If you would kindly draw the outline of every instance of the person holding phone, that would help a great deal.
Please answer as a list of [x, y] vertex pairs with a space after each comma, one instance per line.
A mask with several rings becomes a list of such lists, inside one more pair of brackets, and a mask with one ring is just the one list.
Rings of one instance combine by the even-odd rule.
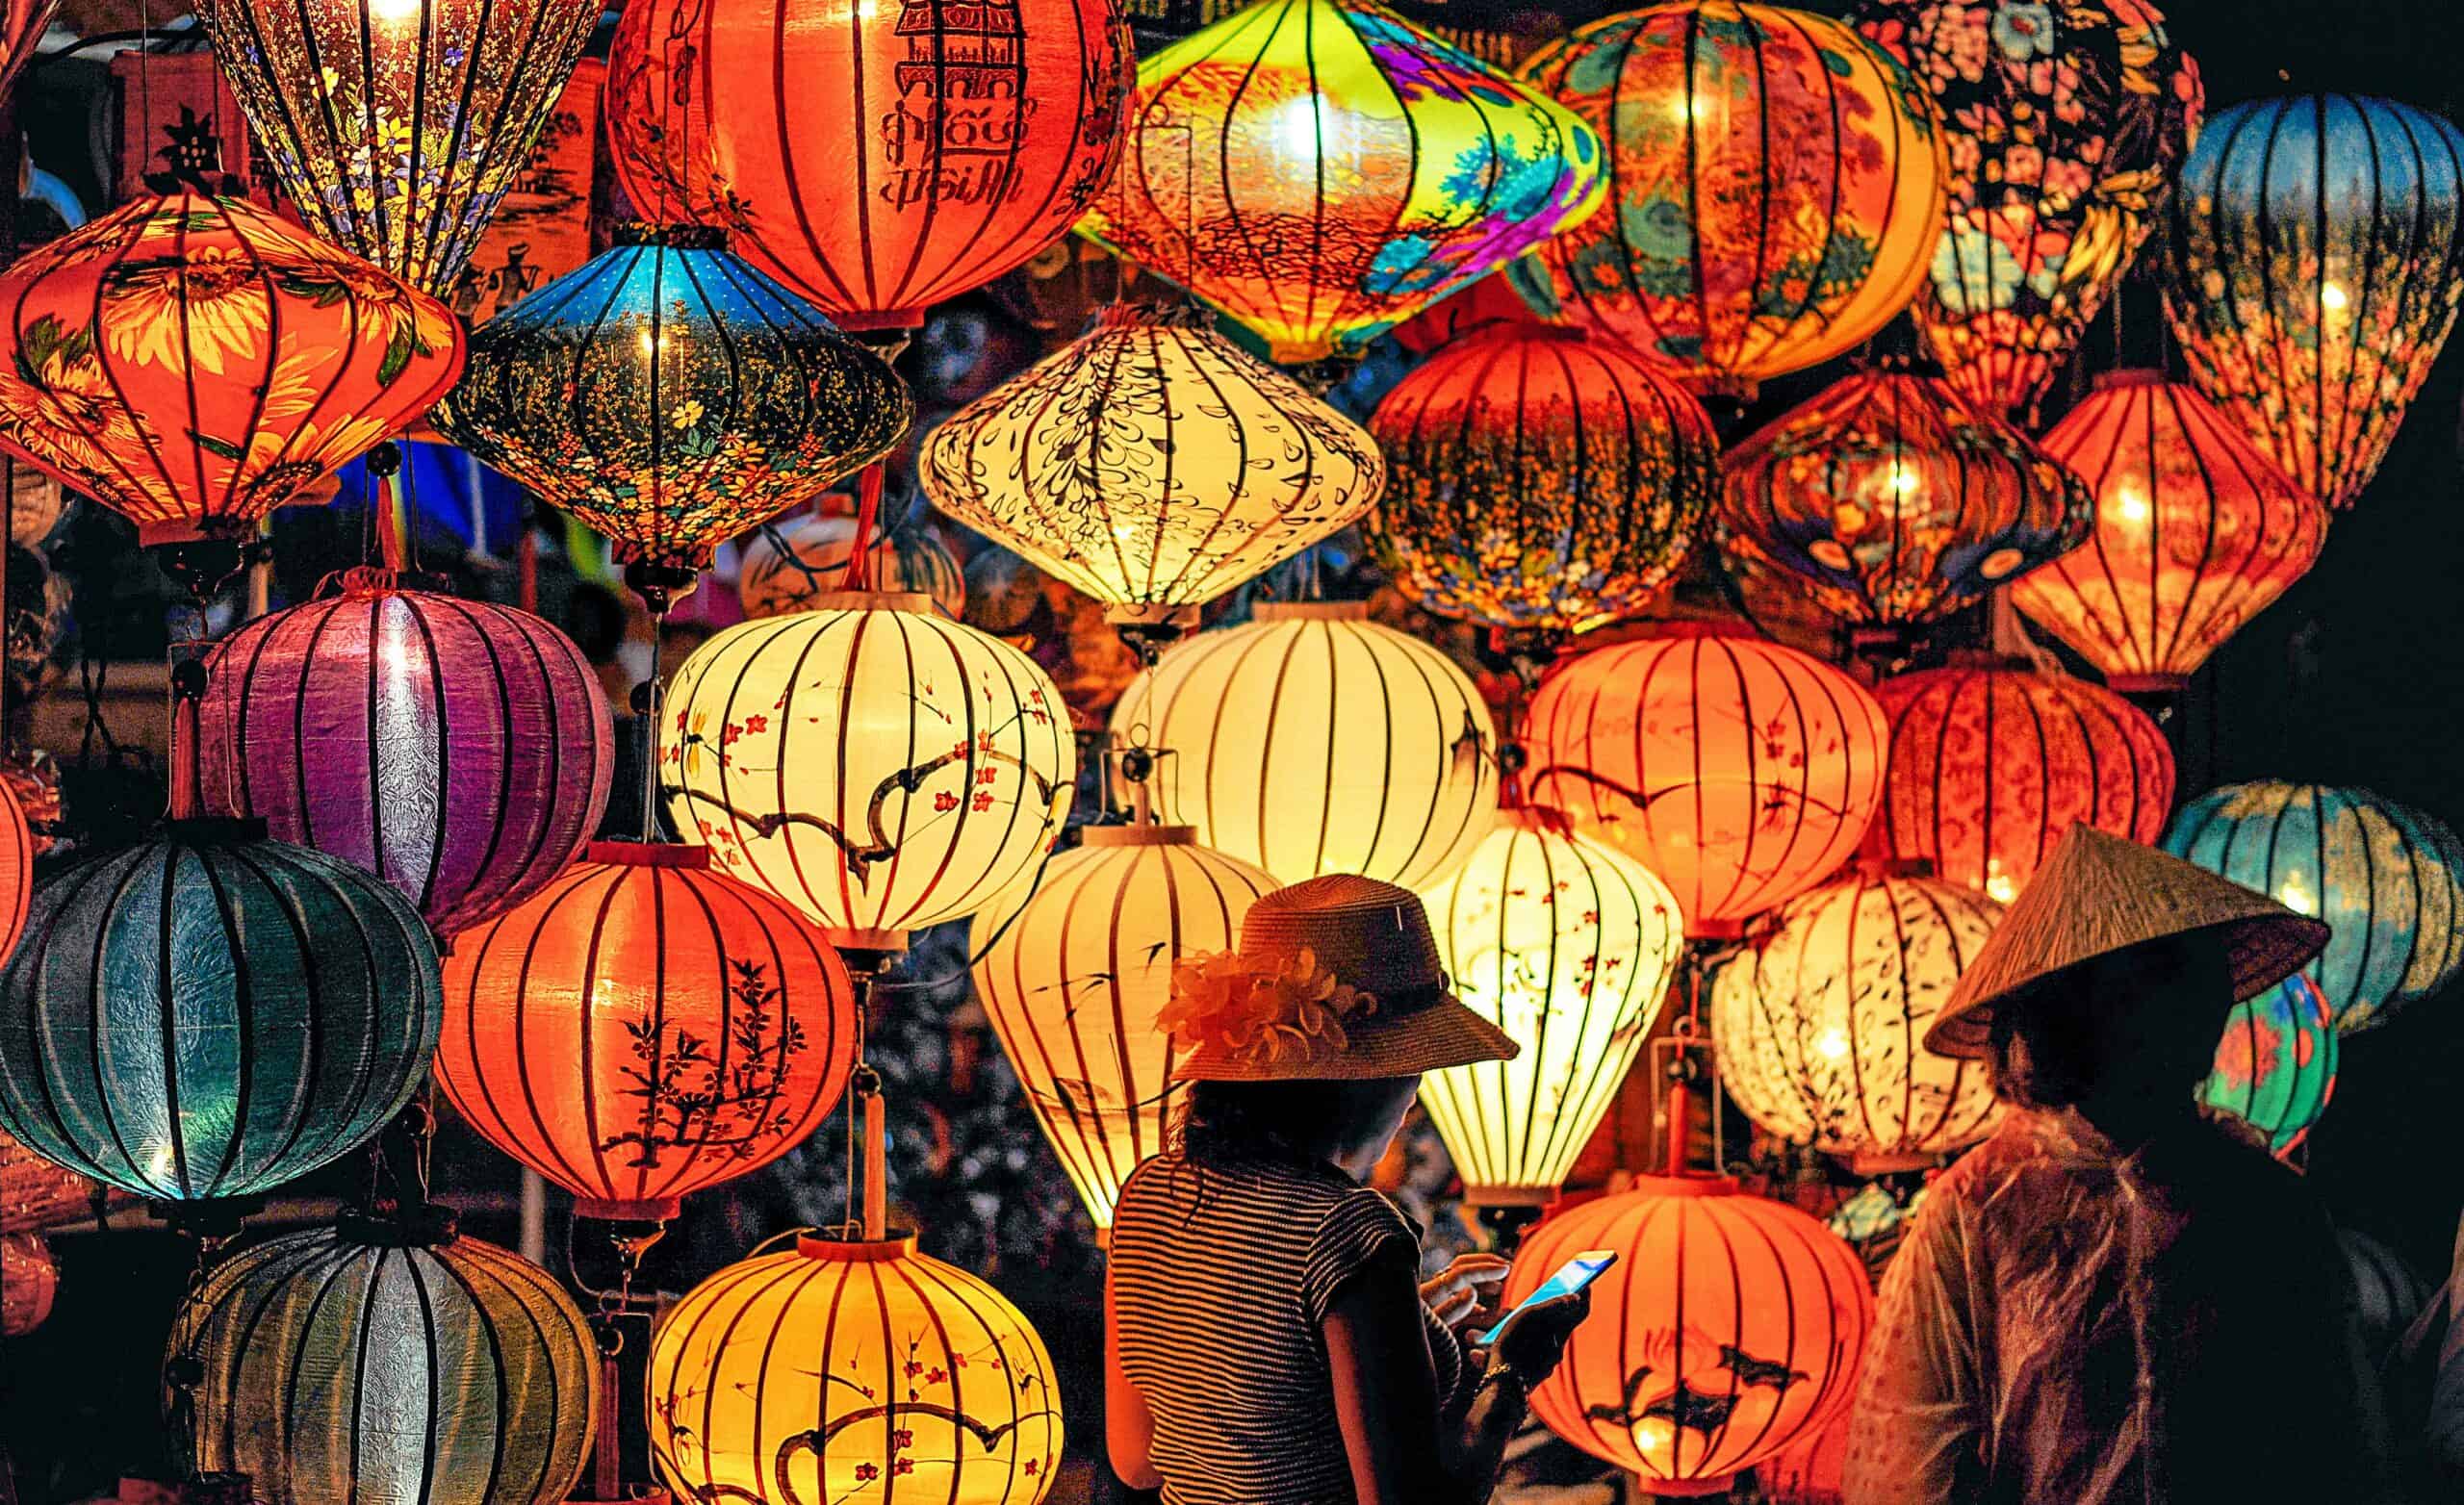
[[1106, 1292], [1107, 1444], [1115, 1473], [1136, 1490], [1161, 1490], [1165, 1505], [1478, 1505], [1490, 1495], [1506, 1442], [1523, 1422], [1528, 1390], [1553, 1368], [1590, 1299], [1578, 1289], [1525, 1305], [1471, 1348], [1455, 1329], [1478, 1327], [1479, 1288], [1503, 1276], [1504, 1261], [1473, 1255], [1423, 1288], [1417, 1233], [1391, 1202], [1362, 1182], [1400, 1127], [1424, 1071], [1514, 1056], [1514, 1042], [1450, 994], [1423, 904], [1411, 891], [1364, 878], [1329, 875], [1268, 894], [1247, 912], [1237, 953], [1183, 959], [1159, 1024], [1172, 1033], [1185, 1092], [1168, 1146], [1130, 1176], [1116, 1207]]

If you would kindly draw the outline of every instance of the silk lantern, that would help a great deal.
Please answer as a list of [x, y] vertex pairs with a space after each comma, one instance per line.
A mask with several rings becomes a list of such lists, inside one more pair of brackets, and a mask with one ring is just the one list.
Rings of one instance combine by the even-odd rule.
[[1719, 536], [1730, 559], [1787, 570], [1828, 613], [1862, 634], [1894, 637], [1979, 602], [1995, 585], [2020, 577], [2086, 541], [2093, 524], [2093, 499], [2081, 481], [1993, 413], [1972, 407], [1932, 370], [1880, 369], [1850, 374], [1732, 447], [1726, 459]]
[[26, 926], [33, 884], [34, 837], [23, 807], [14, 790], [5, 781], [0, 781], [0, 963], [12, 957]]
[[1879, 805], [1883, 790], [1886, 722], [1872, 695], [1837, 669], [1791, 649], [1716, 630], [1618, 644], [1559, 661], [1531, 701], [1526, 723], [1531, 799], [1565, 811], [1578, 829], [1615, 845], [1667, 881], [1695, 938], [1734, 935], [1745, 919], [1809, 889], [1848, 859]]
[[659, 732], [659, 778], [675, 828], [710, 851], [717, 869], [780, 897], [822, 927], [834, 946], [894, 950], [908, 931], [970, 915], [1029, 872], [1059, 836], [1074, 795], [1077, 756], [1066, 707], [1046, 674], [1014, 646], [932, 613], [928, 597], [843, 592], [821, 599], [815, 610], [740, 624], [709, 639], [677, 672]]
[[1606, 1112], [1662, 1008], [1683, 946], [1683, 926], [1676, 899], [1651, 871], [1612, 848], [1573, 832], [1555, 810], [1525, 806], [1506, 810], [1461, 869], [1424, 895], [1448, 977], [1458, 999], [1513, 1037], [1522, 1050], [1514, 1059], [1441, 1069], [1424, 1078], [1419, 1098], [1450, 1152], [1468, 1201], [1484, 1207], [1541, 1206], [1553, 1200]]
[[617, 179], [637, 210], [731, 229], [750, 260], [848, 328], [918, 326], [924, 310], [1013, 271], [1067, 231], [1109, 176], [1121, 139], [1132, 55], [1120, 10], [1112, 0], [958, 5], [926, 0], [851, 7], [833, 0], [654, 0], [626, 7], [611, 47], [605, 110]]
[[450, 293], [507, 191], [530, 169], [533, 147], [602, 12], [591, 0], [203, 0], [198, 11], [221, 72], [230, 81], [255, 143], [293, 204], [320, 234], [431, 293]]
[[2033, 404], [2066, 366], [2088, 325], [2119, 283], [2157, 220], [2199, 120], [2204, 96], [2195, 64], [2173, 39], [2160, 12], [2140, 0], [2120, 4], [2015, 5], [1985, 0], [1861, 0], [1856, 21], [1862, 33], [1907, 65], [1938, 105], [1948, 147], [1948, 213], [1911, 314], [1928, 349], [1947, 368], [1949, 383], [1981, 411], [1997, 415]]
[[2209, 1076], [2200, 1084], [2199, 1100], [2209, 1108], [2246, 1123], [2265, 1139], [2271, 1152], [2282, 1158], [2298, 1148], [2332, 1098], [2338, 1062], [2338, 1036], [2324, 996], [2310, 979], [2298, 975], [2236, 1006], [2228, 1017]]
[[2373, 475], [2445, 340], [2464, 293], [2464, 133], [2441, 116], [2392, 101], [2340, 93], [2247, 101], [2215, 114], [2182, 167], [2174, 207], [2167, 313], [2196, 383], [2309, 492], [2335, 508], [2350, 507]]
[[35, 890], [25, 940], [0, 980], [0, 1036], [33, 1046], [0, 1053], [0, 1129], [51, 1161], [138, 1196], [172, 1203], [234, 1200], [264, 1193], [346, 1155], [377, 1135], [414, 1096], [437, 1042], [441, 1008], [435, 949], [415, 908], [394, 888], [333, 856], [265, 838], [254, 822], [174, 819], [147, 841], [76, 864]]
[[936, 429], [921, 453], [920, 481], [935, 506], [1104, 604], [1114, 622], [1152, 627], [1195, 620], [1195, 608], [1350, 523], [1377, 500], [1386, 472], [1370, 435], [1298, 384], [1212, 331], [1196, 313], [1115, 307], [1101, 315], [1096, 329], [962, 410]]
[[492, 1144], [576, 1195], [580, 1216], [643, 1221], [672, 1217], [681, 1197], [757, 1169], [804, 1143], [841, 1097], [855, 1060], [855, 989], [843, 963], [796, 914], [768, 895], [712, 872], [706, 849], [599, 841], [571, 868], [527, 902], [467, 934], [446, 960], [446, 1018], [436, 1059], [437, 1081], [470, 1125]]
[[2365, 790], [2272, 780], [2224, 785], [2185, 804], [2164, 835], [2166, 850], [2331, 925], [2334, 934], [2307, 975], [2318, 983], [2344, 1035], [2374, 1027], [2401, 1006], [2436, 991], [2464, 965], [2464, 846], [2435, 818]]
[[2158, 371], [2129, 370], [2101, 374], [2094, 392], [2044, 436], [2044, 451], [2086, 480], [2096, 498], [2094, 529], [2087, 545], [2013, 583], [2011, 600], [2032, 620], [2051, 630], [2105, 676], [2108, 686], [2125, 693], [2178, 690], [2213, 650], [2311, 568], [2324, 541], [2328, 514], [2193, 387], [2166, 381]]
[[[736, 592], [747, 619], [779, 616], [810, 609], [823, 597], [840, 589], [855, 543], [858, 523], [854, 517], [806, 514], [787, 519], [747, 536], [740, 547]], [[925, 594], [943, 614], [957, 621], [963, 617], [966, 592], [962, 568], [934, 526], [913, 519], [875, 531], [867, 548], [867, 568], [876, 588], [888, 592]]]
[[1126, 744], [1162, 749], [1153, 789], [1162, 819], [1193, 826], [1204, 845], [1265, 870], [1285, 885], [1327, 873], [1355, 873], [1410, 887], [1428, 888], [1463, 865], [1491, 825], [1497, 803], [1497, 734], [1488, 708], [1469, 677], [1434, 647], [1369, 621], [1364, 602], [1279, 602], [1258, 605], [1248, 625], [1204, 632], [1175, 647], [1123, 694], [1112, 716], [1111, 731]]
[[422, 416], [462, 371], [462, 335], [448, 307], [355, 257], [321, 242], [248, 202], [186, 193], [138, 199], [24, 255], [0, 273], [0, 302], [10, 311], [0, 329], [0, 444], [70, 488], [129, 517], [148, 545], [247, 535], [274, 508], [321, 500], [321, 486], [333, 469]]
[[1642, 356], [1705, 392], [1743, 397], [1767, 377], [1811, 366], [1856, 347], [1906, 305], [1920, 285], [1941, 225], [1946, 171], [1942, 135], [1931, 98], [1901, 64], [1841, 22], [1798, 10], [1729, 0], [1681, 0], [1601, 19], [1539, 50], [1521, 66], [1521, 76], [1582, 118], [1605, 140], [1612, 202], [1597, 216], [1546, 242], [1509, 271], [1517, 289], [1544, 317], [1599, 328], [1627, 342]]
[[912, 1235], [862, 1243], [807, 1235], [792, 1249], [749, 1259], [710, 1275], [665, 1314], [653, 1336], [648, 1374], [650, 1444], [657, 1473], [680, 1499], [776, 1502], [780, 1505], [923, 1494], [945, 1505], [1039, 1505], [1050, 1491], [1063, 1455], [1064, 1424], [1050, 1356], [1028, 1320], [988, 1284], [964, 1270], [918, 1253]]
[[383, 571], [347, 574], [340, 593], [256, 619], [216, 647], [198, 717], [202, 804], [213, 813], [263, 818], [274, 835], [341, 856], [402, 890], [439, 935], [448, 937], [522, 901], [573, 861], [603, 817], [615, 760], [610, 716], [590, 665], [571, 640], [535, 615], [404, 586]]
[[1583, 1204], [1539, 1224], [1521, 1246], [1500, 1300], [1511, 1308], [1579, 1250], [1613, 1248], [1621, 1260], [1592, 1285], [1590, 1317], [1577, 1328], [1557, 1367], [1531, 1391], [1531, 1412], [1563, 1441], [1631, 1474], [1644, 1493], [1685, 1496], [1723, 1493], [1737, 1475], [1817, 1432], [1848, 1406], [1874, 1307], [1863, 1265], [1848, 1244], [1803, 1212], [1741, 1192], [1734, 1182], [1719, 1178], [1646, 1176], [1630, 1191]]
[[1591, 216], [1603, 201], [1602, 140], [1581, 119], [1476, 59], [1367, 0], [1258, 0], [1142, 61], [1123, 163], [1078, 227], [1082, 235], [1211, 303], [1265, 340], [1276, 362], [1304, 362], [1357, 350], [1397, 323]]
[[1386, 495], [1367, 529], [1404, 595], [1433, 613], [1501, 628], [1578, 631], [1631, 615], [1658, 595], [1680, 567], [1718, 494], [1718, 438], [1697, 400], [1602, 335], [1532, 323], [1502, 323], [1454, 341], [1404, 377], [1382, 398], [1369, 425], [1393, 468]]
[[1963, 885], [1871, 864], [1793, 900], [1771, 918], [1772, 929], [1718, 966], [1708, 991], [1708, 1013], [1721, 1084], [1757, 1125], [1778, 1137], [1847, 1159], [1861, 1175], [1913, 1168], [1977, 1141], [1990, 1132], [2000, 1113], [1989, 1074], [1979, 1062], [1933, 1055], [1918, 1043], [1948, 999], [1953, 985], [2001, 918], [2002, 906]]
[[1045, 1134], [1100, 1231], [1109, 1228], [1121, 1185], [1136, 1165], [1164, 1148], [1175, 1043], [1154, 1021], [1168, 1001], [1174, 965], [1184, 957], [1237, 950], [1243, 917], [1254, 900], [1279, 885], [1264, 871], [1198, 845], [1190, 827], [1142, 823], [1084, 826], [1079, 849], [1055, 855], [1040, 880], [977, 913], [969, 942], [977, 992]]
[[248, 1474], [254, 1499], [269, 1505], [323, 1505], [346, 1499], [381, 1499], [400, 1505], [560, 1505], [581, 1475], [598, 1403], [599, 1350], [581, 1313], [552, 1275], [510, 1252], [455, 1233], [449, 1216], [428, 1229], [346, 1212], [338, 1227], [293, 1233], [247, 1247], [217, 1263], [184, 1301], [168, 1341], [168, 1361], [193, 1363], [203, 1373], [194, 1397], [195, 1465], [200, 1470]]
[[59, 9], [59, 0], [7, 0], [5, 11], [0, 11], [0, 99], [4, 99], [27, 63], [35, 56], [38, 45]]

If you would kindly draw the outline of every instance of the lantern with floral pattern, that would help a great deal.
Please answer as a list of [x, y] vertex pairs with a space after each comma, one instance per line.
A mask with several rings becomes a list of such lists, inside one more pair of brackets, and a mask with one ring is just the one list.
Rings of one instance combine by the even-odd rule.
[[2282, 1158], [2297, 1148], [2327, 1107], [2334, 1090], [2340, 1040], [2323, 994], [2308, 977], [2297, 975], [2236, 1006], [2228, 1018], [2209, 1075], [2199, 1086], [2199, 1099], [2209, 1108], [2245, 1123], [2265, 1139], [2271, 1152]]

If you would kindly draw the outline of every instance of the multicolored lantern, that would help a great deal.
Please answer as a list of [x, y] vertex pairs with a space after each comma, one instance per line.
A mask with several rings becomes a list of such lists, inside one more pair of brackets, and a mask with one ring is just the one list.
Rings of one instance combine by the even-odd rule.
[[36, 48], [59, 8], [59, 0], [6, 0], [5, 9], [0, 11], [0, 99], [5, 99], [19, 72], [35, 55]]
[[1461, 870], [1424, 895], [1447, 973], [1460, 1001], [1504, 1030], [1522, 1048], [1517, 1059], [1433, 1071], [1421, 1083], [1420, 1099], [1450, 1152], [1470, 1202], [1485, 1207], [1545, 1205], [1553, 1199], [1600, 1123], [1664, 1005], [1682, 948], [1683, 927], [1677, 902], [1656, 876], [1613, 848], [1574, 833], [1553, 809], [1508, 808]]
[[1578, 1250], [1614, 1248], [1621, 1260], [1591, 1287], [1591, 1315], [1577, 1328], [1556, 1369], [1531, 1391], [1531, 1410], [1558, 1438], [1630, 1473], [1645, 1493], [1681, 1496], [1724, 1493], [1736, 1475], [1820, 1430], [1848, 1406], [1874, 1307], [1863, 1265], [1850, 1245], [1801, 1211], [1740, 1192], [1735, 1182], [1714, 1177], [1638, 1177], [1635, 1190], [1580, 1205], [1540, 1224], [1522, 1244], [1501, 1300], [1510, 1308]]
[[534, 145], [601, 14], [595, 0], [201, 0], [199, 15], [260, 150], [291, 201], [321, 235], [429, 293], [446, 293], [468, 263], [500, 200], [529, 166]]
[[611, 49], [605, 112], [618, 179], [638, 213], [731, 229], [747, 258], [848, 328], [920, 325], [924, 310], [1014, 270], [1067, 231], [1109, 178], [1123, 132], [1132, 56], [1127, 29], [1115, 0], [963, 4], [918, 0], [852, 8], [835, 0], [652, 0], [625, 8]]
[[2264, 780], [2224, 785], [2185, 804], [2164, 835], [2166, 850], [2331, 925], [2334, 935], [2307, 974], [2320, 987], [2343, 1035], [2374, 1027], [2403, 1005], [2433, 993], [2464, 968], [2464, 841], [2436, 818], [2361, 789]]
[[682, 1499], [807, 1502], [899, 1497], [913, 1488], [947, 1505], [1040, 1505], [1050, 1491], [1063, 1454], [1064, 1424], [1051, 1358], [1033, 1327], [996, 1289], [967, 1271], [918, 1253], [912, 1235], [871, 1243], [803, 1236], [794, 1249], [740, 1262], [710, 1276], [665, 1314], [653, 1336], [648, 1381], [651, 1451], [660, 1478]]
[[1604, 137], [1613, 203], [1510, 269], [1517, 290], [1545, 317], [1605, 330], [1701, 392], [1744, 396], [1762, 379], [1817, 364], [1856, 347], [1901, 309], [1919, 287], [1941, 224], [1947, 166], [1935, 105], [1906, 67], [1841, 22], [1801, 11], [1732, 0], [1681, 0], [1608, 17], [1542, 49], [1524, 64], [1521, 74]]
[[1875, 369], [1847, 376], [1734, 446], [1725, 460], [1720, 542], [1732, 563], [1784, 569], [1805, 582], [1821, 607], [1855, 629], [1894, 636], [1974, 604], [1995, 586], [2022, 575], [2084, 543], [2093, 524], [2093, 500], [2082, 482], [1998, 417], [1972, 407], [1935, 373]]
[[2095, 526], [2088, 544], [2013, 584], [2012, 601], [2102, 671], [2110, 687], [2124, 692], [2178, 690], [2213, 650], [2309, 570], [2323, 545], [2328, 514], [2194, 389], [2148, 370], [2101, 374], [2093, 392], [2044, 437], [2043, 450], [2086, 481], [2095, 497]]
[[1910, 67], [1938, 104], [1949, 154], [1948, 218], [1911, 315], [1951, 384], [1980, 410], [1997, 415], [2030, 405], [2048, 389], [2150, 232], [2199, 121], [2204, 95], [2195, 63], [2169, 37], [2163, 15], [2143, 0], [2032, 5], [1996, 0], [1861, 0], [1856, 22], [1864, 35]]
[[2451, 326], [2464, 293], [2464, 133], [2441, 116], [2393, 101], [2342, 94], [2315, 94], [2239, 103], [2211, 117], [2182, 168], [2174, 207], [2167, 313], [2198, 386], [2281, 463], [2293, 479], [2333, 508], [2350, 507], [2375, 471]]
[[[758, 619], [812, 609], [821, 599], [841, 589], [855, 543], [857, 521], [851, 516], [804, 514], [789, 518], [746, 536], [740, 548], [736, 590], [745, 617]], [[966, 596], [963, 571], [936, 527], [912, 518], [874, 533], [867, 548], [867, 569], [877, 590], [928, 595], [943, 614], [956, 621], [963, 618]]]
[[1123, 695], [1111, 719], [1112, 733], [1125, 744], [1160, 749], [1154, 794], [1162, 819], [1193, 826], [1202, 843], [1292, 883], [1327, 873], [1355, 873], [1410, 887], [1429, 888], [1462, 866], [1491, 826], [1497, 803], [1497, 734], [1488, 708], [1469, 677], [1434, 647], [1369, 621], [1365, 602], [1262, 603], [1248, 625], [1204, 632], [1172, 649]]
[[2333, 1093], [2339, 1055], [2338, 1036], [2325, 997], [2309, 978], [2298, 975], [2238, 1005], [2228, 1017], [2210, 1074], [2199, 1086], [2199, 1098], [2207, 1107], [2245, 1122], [2266, 1139], [2271, 1152], [2282, 1158], [2296, 1150], [2327, 1107]]
[[1604, 335], [1533, 323], [1500, 323], [1448, 344], [1388, 392], [1369, 425], [1393, 468], [1385, 498], [1367, 528], [1403, 594], [1429, 611], [1500, 628], [1577, 631], [1631, 615], [1658, 595], [1683, 559], [1718, 493], [1718, 438], [1698, 401]]
[[1588, 217], [1603, 203], [1602, 140], [1576, 115], [1370, 0], [1259, 0], [1142, 61], [1122, 166], [1078, 225], [1079, 233], [1212, 303], [1266, 340], [1276, 362], [1303, 362], [1358, 349], [1395, 324]]
[[12, 956], [25, 929], [33, 887], [34, 837], [20, 800], [8, 782], [0, 779], [0, 963]]
[[1386, 470], [1369, 434], [1288, 377], [1216, 333], [1195, 310], [1106, 309], [1096, 329], [963, 409], [933, 431], [920, 459], [921, 485], [937, 507], [1106, 605], [1115, 622], [1151, 625], [1194, 622], [1195, 608], [1350, 523], [1377, 500]]
[[445, 964], [446, 1020], [435, 1062], [438, 1082], [475, 1132], [576, 1197], [581, 1216], [654, 1221], [673, 1215], [681, 1197], [761, 1167], [804, 1142], [842, 1096], [855, 1060], [855, 989], [843, 963], [799, 917], [768, 895], [713, 873], [705, 848], [601, 842], [534, 898], [463, 937]]
[[446, 305], [244, 201], [185, 193], [138, 200], [27, 253], [1, 273], [0, 444], [77, 492], [97, 498], [133, 521], [148, 545], [246, 534], [274, 508], [322, 499], [318, 489], [333, 470], [424, 414], [462, 372], [462, 334]]
[[1745, 919], [1802, 893], [1837, 868], [1854, 851], [1882, 801], [1886, 723], [1872, 695], [1842, 672], [1794, 650], [1716, 630], [1608, 646], [1558, 663], [1534, 695], [1526, 722], [1531, 799], [1567, 812], [1577, 828], [1613, 844], [1669, 882], [1693, 937], [1733, 936]]

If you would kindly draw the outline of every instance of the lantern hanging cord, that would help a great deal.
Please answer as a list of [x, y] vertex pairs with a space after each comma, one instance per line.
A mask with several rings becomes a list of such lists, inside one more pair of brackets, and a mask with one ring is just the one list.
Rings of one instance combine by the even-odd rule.
[[641, 718], [642, 798], [641, 839], [646, 845], [657, 840], [656, 813], [657, 802], [658, 726], [663, 695], [663, 653], [669, 608], [663, 597], [654, 611], [653, 658], [650, 675], [637, 689], [637, 711]]
[[864, 469], [859, 480], [859, 501], [851, 542], [851, 549], [841, 588], [851, 592], [868, 592], [875, 589], [869, 557], [879, 523], [879, 513], [885, 479], [884, 463], [877, 461]]

